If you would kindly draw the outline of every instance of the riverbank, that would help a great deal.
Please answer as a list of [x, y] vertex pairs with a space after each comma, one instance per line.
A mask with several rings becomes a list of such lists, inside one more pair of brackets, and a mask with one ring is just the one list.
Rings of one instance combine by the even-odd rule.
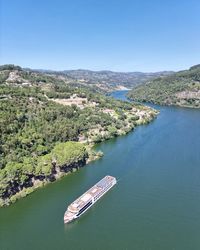
[[[157, 116], [158, 112], [154, 109], [140, 105], [134, 105], [132, 108], [125, 111], [120, 115], [113, 109], [104, 109], [103, 112], [116, 120], [116, 126], [109, 126], [104, 127], [99, 124], [95, 128], [88, 130], [87, 134], [79, 136], [79, 142], [58, 143], [50, 153], [43, 156], [37, 157], [30, 159], [26, 159], [21, 163], [12, 163], [0, 172], [0, 207], [9, 205], [26, 196], [38, 189], [65, 176], [72, 172], [76, 171], [90, 162], [98, 159], [103, 156], [103, 152], [97, 152], [93, 150], [93, 146], [100, 142], [119, 136], [127, 134], [137, 126], [149, 123]], [[121, 122], [121, 115], [123, 118], [123, 124], [117, 125], [118, 121]]]
[[[104, 152], [104, 156], [99, 160], [95, 161], [73, 173], [69, 174], [66, 178], [62, 178], [52, 184], [39, 189], [20, 201], [8, 207], [0, 209], [0, 249], [26, 250], [28, 245], [29, 250], [42, 249], [53, 250], [57, 249], [61, 250], [104, 249], [114, 250], [131, 249], [146, 249], [161, 250], [177, 249], [186, 250], [190, 249], [195, 250], [200, 249], [200, 240], [198, 232], [200, 231], [200, 199], [198, 199], [200, 191], [199, 179], [200, 173], [200, 157], [199, 153], [200, 143], [200, 110], [169, 107], [153, 106], [161, 112], [155, 120], [146, 126], [141, 126], [124, 136], [117, 137], [97, 145], [95, 149]], [[117, 177], [118, 183], [113, 189], [79, 220], [67, 225], [63, 225], [63, 215], [68, 205], [101, 179], [108, 174]], [[120, 93], [116, 93], [114, 97], [119, 97]]]

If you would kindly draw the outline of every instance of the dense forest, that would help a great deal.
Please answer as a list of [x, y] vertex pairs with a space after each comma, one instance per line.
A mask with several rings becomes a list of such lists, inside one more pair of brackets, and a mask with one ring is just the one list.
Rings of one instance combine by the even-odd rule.
[[10, 65], [5, 65], [0, 67], [0, 206], [13, 202], [18, 198], [32, 192], [38, 186], [46, 182], [53, 181], [61, 176], [65, 173], [84, 165], [92, 153], [87, 146], [128, 132], [137, 125], [148, 122], [156, 116], [156, 111], [143, 106], [115, 100], [111, 97], [107, 97], [90, 88], [77, 86], [66, 82], [60, 79], [45, 74], [27, 71], [22, 69], [18, 66]]
[[157, 104], [168, 105], [175, 105], [180, 106], [200, 108], [200, 65], [196, 65], [187, 70], [178, 72], [166, 77], [157, 78], [143, 85], [141, 85], [133, 89], [128, 95], [130, 99], [137, 101], [148, 102], [152, 102]]

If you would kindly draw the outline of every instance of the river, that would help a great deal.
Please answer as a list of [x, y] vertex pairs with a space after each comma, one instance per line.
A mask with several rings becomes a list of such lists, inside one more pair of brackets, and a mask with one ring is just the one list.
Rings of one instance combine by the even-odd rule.
[[[9, 207], [0, 209], [0, 250], [88, 250], [200, 250], [200, 110], [181, 108], [153, 106], [160, 110], [159, 116], [148, 125], [138, 127], [135, 131], [120, 137], [102, 143], [96, 147], [104, 152], [103, 158], [58, 181], [39, 190]], [[110, 191], [78, 220], [68, 225], [63, 225], [63, 215], [68, 205], [76, 198], [107, 174], [115, 176], [118, 180], [118, 184]], [[117, 92], [112, 95], [117, 98], [124, 99], [124, 92]]]

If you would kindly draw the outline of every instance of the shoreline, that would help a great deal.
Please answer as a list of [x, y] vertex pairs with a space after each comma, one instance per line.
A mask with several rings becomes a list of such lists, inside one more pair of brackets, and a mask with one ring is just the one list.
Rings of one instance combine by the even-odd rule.
[[104, 153], [93, 150], [93, 148], [97, 143], [101, 142], [123, 135], [127, 134], [131, 131], [133, 131], [135, 127], [149, 123], [156, 118], [159, 113], [160, 112], [150, 107], [144, 106], [138, 106], [137, 111], [134, 107], [133, 113], [138, 115], [137, 120], [131, 120], [131, 115], [127, 112], [130, 117], [129, 118], [130, 120], [127, 126], [119, 129], [114, 133], [109, 135], [109, 136], [105, 133], [100, 136], [97, 141], [96, 137], [100, 135], [100, 131], [97, 129], [95, 136], [93, 133], [93, 137], [89, 136], [87, 142], [76, 142], [84, 147], [87, 154], [87, 157], [80, 159], [80, 162], [75, 161], [68, 165], [63, 162], [63, 167], [62, 165], [58, 165], [52, 170], [50, 175], [40, 179], [39, 177], [33, 175], [31, 181], [31, 186], [27, 186], [25, 185], [21, 187], [17, 187], [18, 192], [17, 190], [14, 194], [4, 198], [0, 198], [0, 208], [3, 207], [8, 206], [14, 203], [21, 198], [25, 197], [39, 188], [43, 187], [50, 183], [57, 181], [63, 177], [69, 174], [78, 170], [79, 168], [84, 167], [93, 161], [97, 160], [103, 156]]

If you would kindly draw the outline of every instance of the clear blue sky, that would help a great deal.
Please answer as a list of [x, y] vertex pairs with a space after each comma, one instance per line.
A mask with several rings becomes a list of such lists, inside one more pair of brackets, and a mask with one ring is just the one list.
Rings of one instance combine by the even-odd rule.
[[61, 70], [66, 69], [75, 69], [80, 68], [98, 70], [108, 69], [118, 71], [145, 71], [176, 70], [188, 68], [192, 65], [200, 63], [200, 0], [194, 0], [77, 0], [0, 0], [0, 64], [11, 63], [26, 67]]

